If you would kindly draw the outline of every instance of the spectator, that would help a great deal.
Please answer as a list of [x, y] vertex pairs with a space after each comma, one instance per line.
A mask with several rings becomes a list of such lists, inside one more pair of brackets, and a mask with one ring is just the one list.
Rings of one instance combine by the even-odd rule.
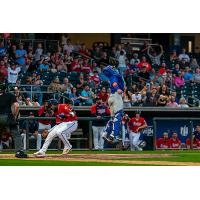
[[34, 58], [36, 63], [39, 61], [43, 53], [42, 45], [43, 44], [39, 43], [37, 44], [37, 48], [35, 52]]
[[66, 65], [68, 69], [68, 72], [73, 61], [73, 57], [71, 55], [69, 51], [66, 51], [64, 54], [64, 62]]
[[181, 99], [180, 97], [179, 103], [179, 107], [182, 108], [189, 108], [189, 107], [185, 98], [183, 96]]
[[170, 148], [170, 141], [168, 135], [167, 131], [166, 133], [165, 131], [163, 134], [163, 137], [158, 139], [156, 143], [157, 148], [160, 149], [166, 149]]
[[180, 149], [181, 147], [181, 142], [179, 138], [178, 139], [178, 135], [176, 131], [173, 131], [172, 136], [169, 140], [170, 146], [170, 148], [175, 149]]
[[79, 77], [76, 83], [76, 86], [78, 90], [78, 92], [82, 91], [84, 86], [83, 86], [85, 82], [83, 73], [82, 72], [79, 76]]
[[140, 52], [144, 54], [146, 54], [148, 49], [149, 43], [148, 41], [144, 41], [144, 43], [142, 47], [140, 48]]
[[172, 72], [172, 74], [177, 75], [178, 75], [178, 74], [180, 71], [180, 66], [177, 62], [177, 64], [175, 64], [175, 66]]
[[196, 68], [195, 73], [193, 75], [193, 82], [196, 83], [200, 83], [200, 69], [198, 68]]
[[74, 107], [75, 106], [79, 106], [81, 103], [82, 96], [79, 95], [76, 88], [74, 86], [71, 90], [71, 94], [70, 92], [69, 97], [73, 102]]
[[92, 84], [92, 88], [97, 89], [99, 84], [100, 84], [100, 79], [97, 71], [95, 70], [94, 69], [94, 73], [90, 73], [89, 80], [91, 86]]
[[89, 59], [85, 58], [83, 61], [82, 67], [81, 68], [81, 72], [87, 74], [89, 74], [91, 71], [91, 65], [89, 63]]
[[33, 106], [33, 103], [32, 103], [30, 98], [28, 96], [25, 100], [26, 107], [27, 106]]
[[131, 57], [130, 63], [131, 65], [135, 65], [137, 62], [137, 64], [140, 63], [140, 59], [138, 58], [138, 54], [136, 53], [134, 53], [132, 59]]
[[182, 52], [183, 53], [179, 54], [179, 61], [185, 60], [185, 61], [189, 63], [190, 62], [190, 58], [188, 54], [186, 54], [186, 49], [184, 48], [183, 47]]
[[139, 106], [142, 102], [142, 97], [140, 93], [138, 87], [136, 91], [136, 92], [132, 94], [131, 98], [132, 100], [133, 105], [135, 106]]
[[90, 56], [91, 54], [84, 43], [82, 44], [81, 45], [81, 49], [80, 47], [79, 53], [87, 56]]
[[142, 56], [142, 58], [139, 64], [138, 65], [139, 69], [140, 69], [145, 66], [146, 66], [146, 68], [148, 72], [152, 70], [152, 68], [150, 64], [147, 60], [145, 56]]
[[152, 107], [156, 106], [157, 100], [157, 90], [156, 86], [152, 86], [151, 91], [149, 92], [147, 92], [145, 101], [143, 105], [143, 106], [148, 107]]
[[[199, 139], [197, 139], [193, 134], [193, 141], [192, 145], [193, 149], [200, 149], [200, 143]], [[187, 137], [186, 142], [187, 149], [190, 149], [190, 138], [188, 138]]]
[[103, 103], [107, 103], [108, 99], [108, 95], [105, 87], [102, 87], [100, 93], [99, 91], [98, 96], [102, 101]]
[[79, 72], [81, 72], [81, 66], [79, 61], [79, 57], [75, 57], [73, 62], [72, 62], [70, 67], [70, 71]]
[[103, 121], [102, 119], [107, 116], [110, 116], [110, 111], [108, 107], [109, 106], [106, 106], [98, 96], [96, 99], [96, 103], [91, 106], [91, 114], [94, 118], [95, 116], [97, 120], [92, 122], [93, 135], [93, 139], [94, 149], [97, 150], [102, 150], [104, 147], [104, 139], [102, 137], [102, 133], [106, 125], [106, 121]]
[[40, 107], [40, 103], [38, 101], [37, 97], [34, 97], [32, 101], [33, 106], [38, 107]]
[[15, 53], [16, 61], [20, 66], [26, 65], [25, 64], [25, 59], [27, 56], [27, 51], [23, 49], [23, 44], [19, 44], [19, 49], [17, 49]]
[[157, 97], [157, 106], [166, 106], [169, 99], [169, 94], [168, 87], [166, 85], [162, 85], [159, 90]]
[[107, 64], [108, 66], [109, 62], [109, 59], [107, 53], [108, 52], [102, 52], [101, 59], [100, 58], [99, 63]]
[[169, 101], [166, 105], [166, 107], [176, 108], [180, 106], [178, 104], [175, 100], [175, 97], [174, 96], [170, 96]]
[[121, 50], [120, 53], [119, 57], [118, 55], [118, 59], [119, 65], [118, 66], [120, 74], [121, 74], [123, 77], [126, 70], [126, 57], [124, 53], [125, 52]]
[[[161, 57], [163, 54], [163, 49], [162, 45], [155, 45], [160, 47], [160, 52], [158, 55], [156, 51], [154, 51], [156, 50], [152, 48], [152, 45], [149, 45], [148, 48], [147, 53], [150, 59], [151, 59], [152, 65], [154, 65], [154, 67], [156, 66], [160, 66], [161, 62], [160, 59], [161, 61]], [[150, 48], [152, 51], [153, 52], [150, 52]]]
[[32, 84], [34, 85], [32, 88], [33, 91], [35, 92], [34, 97], [38, 100], [38, 104], [36, 102], [37, 107], [39, 103], [40, 106], [41, 105], [43, 104], [43, 94], [41, 88], [42, 84], [43, 86], [43, 80], [42, 82], [41, 78], [39, 74], [36, 74], [36, 78], [32, 79], [33, 80]]
[[47, 91], [53, 94], [50, 95], [51, 98], [55, 98], [58, 99], [59, 98], [59, 94], [58, 93], [62, 91], [62, 87], [60, 83], [60, 81], [58, 77], [56, 77], [50, 84], [48, 87]]
[[189, 63], [185, 61], [187, 60], [183, 59], [179, 62], [180, 68], [181, 70], [185, 70], [186, 67], [189, 67]]
[[0, 81], [3, 82], [5, 81], [7, 76], [8, 76], [8, 70], [6, 66], [5, 65], [4, 61], [1, 60], [0, 63]]
[[199, 68], [199, 64], [197, 62], [196, 58], [192, 58], [192, 60], [190, 64], [190, 67], [193, 71], [197, 69], [195, 68]]
[[96, 46], [94, 50], [92, 52], [92, 57], [97, 60], [100, 60], [101, 58], [102, 51], [101, 50], [99, 47], [100, 46]]
[[171, 54], [170, 55], [170, 61], [172, 62], [173, 61], [177, 61], [178, 60], [178, 56], [176, 50], [173, 50]]
[[184, 72], [179, 72], [177, 76], [176, 74], [176, 77], [174, 79], [174, 83], [177, 88], [180, 88], [184, 86], [185, 82], [183, 76], [184, 76]]
[[9, 52], [9, 56], [12, 62], [14, 62], [16, 59], [16, 48], [17, 50], [16, 45], [12, 45], [12, 46]]
[[150, 80], [150, 75], [148, 71], [147, 70], [146, 66], [142, 66], [141, 71], [138, 73], [139, 81], [141, 85], [142, 86], [146, 85], [146, 82]]
[[85, 84], [84, 87], [83, 92], [82, 90], [81, 94], [83, 101], [83, 105], [90, 106], [93, 104], [93, 100], [94, 96], [92, 92], [90, 90], [89, 85]]
[[40, 64], [38, 70], [38, 72], [44, 73], [43, 72], [49, 71], [49, 67], [48, 58], [45, 58], [45, 57], [41, 59]]
[[16, 84], [17, 78], [18, 80], [18, 75], [21, 70], [21, 68], [14, 63], [10, 65], [12, 66], [10, 67], [8, 67], [8, 83], [11, 84]]
[[60, 59], [58, 62], [57, 67], [57, 71], [63, 72], [67, 72], [68, 70], [67, 66], [66, 65], [63, 60], [64, 59]]
[[72, 87], [73, 89], [73, 85], [70, 83], [68, 78], [64, 78], [63, 81], [62, 88], [62, 92], [64, 92], [69, 95], [71, 92]]
[[63, 48], [64, 51], [71, 53], [74, 51], [74, 48], [72, 44], [71, 45], [71, 40], [69, 39], [67, 39], [67, 44], [64, 45]]
[[124, 108], [131, 107], [131, 105], [132, 95], [130, 91], [128, 91], [127, 87], [125, 87], [124, 92], [123, 98], [123, 102]]
[[188, 67], [186, 67], [185, 70], [184, 76], [183, 76], [185, 81], [187, 82], [191, 82], [193, 79], [193, 74], [190, 68]]

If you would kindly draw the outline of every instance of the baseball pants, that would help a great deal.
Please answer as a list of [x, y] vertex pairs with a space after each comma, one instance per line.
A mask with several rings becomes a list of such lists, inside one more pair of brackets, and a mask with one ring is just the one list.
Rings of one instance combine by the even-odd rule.
[[104, 139], [102, 138], [102, 134], [104, 127], [94, 126], [92, 126], [93, 132], [93, 139], [94, 149], [103, 149], [104, 145]]
[[130, 145], [131, 151], [138, 150], [139, 149], [138, 145], [140, 137], [140, 132], [136, 133], [135, 132], [131, 132], [129, 133]]
[[50, 131], [47, 137], [43, 146], [40, 151], [44, 152], [44, 154], [47, 150], [53, 139], [58, 136], [62, 141], [64, 144], [64, 148], [69, 149], [73, 148], [68, 139], [71, 137], [71, 133], [75, 131], [76, 130], [78, 126], [78, 122], [76, 121], [72, 121], [74, 122], [63, 122], [59, 124], [54, 126]]

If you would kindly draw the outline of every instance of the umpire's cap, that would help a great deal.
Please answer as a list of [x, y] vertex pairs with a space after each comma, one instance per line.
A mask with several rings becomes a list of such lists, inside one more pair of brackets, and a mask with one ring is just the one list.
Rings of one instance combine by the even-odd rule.
[[48, 102], [49, 105], [58, 105], [59, 102], [55, 99], [49, 99]]

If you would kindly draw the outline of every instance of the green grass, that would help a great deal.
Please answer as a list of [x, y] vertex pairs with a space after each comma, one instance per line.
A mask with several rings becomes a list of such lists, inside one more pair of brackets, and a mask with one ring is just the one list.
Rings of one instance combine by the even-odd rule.
[[[172, 155], [172, 157], [150, 158], [128, 158], [112, 159], [115, 160], [130, 160], [149, 161], [162, 161], [183, 162], [199, 162], [200, 164], [200, 150], [175, 150], [153, 151], [134, 152], [126, 151], [75, 151], [75, 150], [70, 153], [73, 154], [162, 154], [168, 154]], [[132, 164], [121, 163], [93, 162], [87, 162], [71, 161], [65, 160], [67, 161], [47, 160], [39, 160], [19, 159], [0, 159], [0, 166], [132, 166]], [[48, 154], [59, 154], [62, 152], [60, 151], [48, 151]], [[0, 154], [14, 154], [14, 152], [0, 152]], [[30, 151], [27, 153], [31, 154], [35, 152], [36, 151]], [[147, 164], [141, 165], [144, 166], [150, 166]], [[140, 164], [136, 166], [141, 166]], [[154, 165], [149, 165], [152, 166]]]
[[[41, 160], [25, 160], [17, 159], [19, 160], [14, 159], [10, 159], [8, 160], [4, 159], [0, 159], [0, 166], [134, 166], [130, 164], [119, 163], [115, 163], [91, 162], [85, 162], [67, 161], [59, 161]], [[146, 166], [153, 166], [147, 164]], [[145, 165], [136, 165], [139, 166], [143, 166]]]

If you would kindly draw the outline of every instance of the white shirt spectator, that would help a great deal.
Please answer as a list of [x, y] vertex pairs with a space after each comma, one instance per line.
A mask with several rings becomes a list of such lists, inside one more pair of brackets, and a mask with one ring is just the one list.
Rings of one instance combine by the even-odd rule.
[[63, 48], [63, 50], [68, 52], [71, 53], [73, 53], [71, 52], [75, 50], [74, 49], [73, 45], [69, 44], [70, 45], [66, 44], [65, 44]]
[[42, 48], [37, 48], [35, 52], [35, 61], [39, 61], [40, 59], [41, 54], [42, 56], [43, 50]]
[[132, 94], [132, 96], [131, 97], [133, 102], [136, 102], [141, 101], [142, 97], [140, 93], [135, 93], [137, 94]]
[[17, 78], [18, 80], [18, 75], [21, 70], [21, 69], [22, 68], [18, 67], [14, 69], [13, 69], [9, 67], [8, 68], [8, 83], [16, 84]]
[[140, 59], [136, 59], [132, 58], [130, 61], [130, 64], [133, 65], [137, 62], [138, 63], [140, 63]]
[[180, 61], [184, 59], [186, 62], [190, 62], [190, 57], [187, 55], [189, 54], [183, 53], [179, 55], [179, 59]]

